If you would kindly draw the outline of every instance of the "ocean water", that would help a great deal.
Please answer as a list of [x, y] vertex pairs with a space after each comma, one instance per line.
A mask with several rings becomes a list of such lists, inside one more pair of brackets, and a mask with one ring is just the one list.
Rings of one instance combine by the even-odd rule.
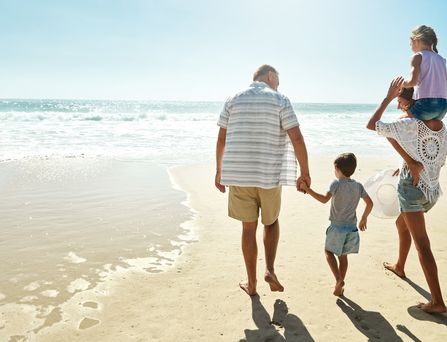
[[[197, 238], [188, 223], [195, 215], [184, 203], [188, 196], [174, 187], [169, 178], [169, 167], [187, 164], [214, 163], [218, 128], [216, 124], [223, 102], [148, 102], [126, 101], [36, 100], [0, 100], [0, 213], [0, 227], [2, 234], [0, 241], [0, 315], [8, 311], [16, 312], [18, 320], [29, 320], [37, 330], [55, 322], [46, 321], [47, 313], [57, 310], [77, 292], [93, 288], [115, 270], [132, 267], [152, 273], [161, 272], [174, 264], [183, 247]], [[375, 106], [367, 104], [298, 104], [294, 105], [310, 154], [327, 155], [329, 164], [341, 152], [355, 152], [358, 157], [393, 153], [385, 140], [366, 130], [365, 125]], [[12, 320], [0, 334], [0, 338], [18, 334]], [[399, 114], [395, 109], [385, 115], [385, 120], [396, 118]]]
[[[0, 100], [0, 161], [33, 157], [82, 156], [146, 159], [165, 165], [175, 165], [214, 161], [214, 149], [218, 128], [216, 124], [223, 102], [158, 102], [112, 101], [50, 100]], [[295, 103], [294, 106], [310, 153], [335, 155], [341, 152], [351, 151], [358, 154], [375, 155], [388, 154], [392, 152], [384, 139], [377, 138], [375, 133], [365, 130], [366, 122], [375, 109], [375, 105], [365, 104], [307, 104]], [[395, 119], [399, 114], [394, 108], [384, 115], [384, 119]]]

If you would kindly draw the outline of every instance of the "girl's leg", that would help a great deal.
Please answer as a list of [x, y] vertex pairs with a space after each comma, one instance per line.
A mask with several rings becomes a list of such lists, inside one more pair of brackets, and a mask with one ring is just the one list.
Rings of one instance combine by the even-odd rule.
[[425, 311], [431, 313], [438, 313], [447, 311], [443, 300], [438, 277], [437, 265], [431, 250], [430, 243], [426, 230], [425, 224], [424, 213], [422, 212], [408, 212], [404, 213], [404, 218], [407, 226], [413, 238], [418, 254], [421, 265], [427, 282], [432, 296], [431, 302], [421, 305], [420, 308]]
[[399, 254], [398, 259], [396, 264], [385, 262], [383, 264], [385, 268], [393, 272], [400, 277], [403, 278], [405, 277], [405, 273], [404, 269], [407, 258], [411, 245], [411, 235], [406, 224], [403, 214], [400, 214], [396, 221], [396, 226], [398, 231], [399, 239]]

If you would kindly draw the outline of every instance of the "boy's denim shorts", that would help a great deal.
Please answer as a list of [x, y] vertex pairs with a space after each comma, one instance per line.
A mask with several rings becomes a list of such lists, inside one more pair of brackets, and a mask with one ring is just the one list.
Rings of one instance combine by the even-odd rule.
[[400, 207], [400, 212], [421, 212], [419, 211], [428, 212], [436, 203], [436, 201], [428, 201], [423, 192], [412, 184], [412, 179], [401, 178], [398, 184], [398, 195]]
[[325, 249], [330, 252], [331, 252], [338, 256], [350, 254], [359, 252], [359, 246], [360, 242], [358, 230], [356, 225], [352, 224], [341, 225], [331, 224], [326, 231], [326, 236]]
[[447, 99], [441, 98], [424, 98], [415, 101], [414, 105], [408, 111], [416, 118], [420, 120], [429, 120], [433, 119], [442, 120], [447, 112]]

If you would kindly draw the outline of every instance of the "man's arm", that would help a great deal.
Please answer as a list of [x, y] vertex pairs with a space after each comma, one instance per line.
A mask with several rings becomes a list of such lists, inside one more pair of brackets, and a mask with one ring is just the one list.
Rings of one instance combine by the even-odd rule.
[[220, 128], [219, 130], [217, 142], [216, 147], [216, 166], [215, 185], [217, 189], [223, 193], [225, 193], [225, 186], [220, 183], [221, 179], [222, 163], [225, 146], [226, 136], [226, 129], [224, 128]]
[[287, 129], [287, 133], [292, 143], [294, 149], [296, 160], [297, 158], [300, 168], [300, 176], [297, 180], [297, 190], [302, 191], [300, 188], [300, 183], [305, 182], [309, 187], [311, 184], [311, 179], [309, 171], [308, 158], [307, 149], [304, 140], [298, 125], [288, 130]]

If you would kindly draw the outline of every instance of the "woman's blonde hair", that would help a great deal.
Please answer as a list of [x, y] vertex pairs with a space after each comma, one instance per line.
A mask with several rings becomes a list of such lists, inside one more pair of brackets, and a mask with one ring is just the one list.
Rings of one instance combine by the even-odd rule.
[[436, 34], [432, 28], [426, 25], [422, 25], [417, 27], [412, 31], [412, 35], [411, 38], [414, 39], [418, 39], [422, 41], [425, 44], [433, 48], [434, 52], [438, 53], [437, 46], [438, 39], [437, 38]]

